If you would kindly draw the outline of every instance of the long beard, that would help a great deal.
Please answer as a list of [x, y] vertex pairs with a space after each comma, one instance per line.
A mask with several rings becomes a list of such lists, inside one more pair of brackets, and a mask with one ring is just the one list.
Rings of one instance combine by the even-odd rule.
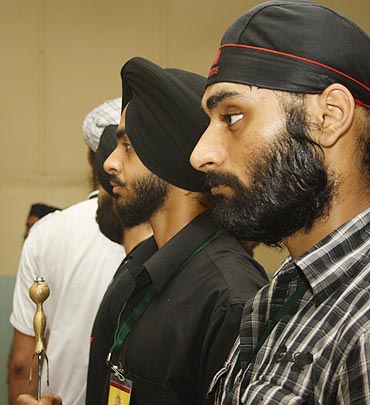
[[108, 195], [103, 196], [99, 196], [99, 203], [96, 215], [96, 220], [99, 226], [100, 231], [108, 238], [114, 242], [121, 244], [123, 239], [124, 225], [115, 208], [115, 202], [112, 196]]
[[308, 128], [303, 111], [296, 109], [289, 112], [284, 133], [279, 134], [276, 140], [266, 152], [252, 163], [251, 186], [245, 186], [235, 175], [228, 173], [208, 172], [209, 185], [225, 184], [231, 188], [233, 193], [231, 197], [216, 195], [213, 215], [220, 225], [239, 239], [257, 241], [273, 246], [279, 245], [282, 240], [300, 230], [307, 232], [311, 229], [315, 221], [328, 213], [335, 190], [335, 179], [330, 179], [322, 159], [321, 151], [307, 136]]
[[167, 198], [168, 190], [168, 183], [159, 178], [153, 174], [149, 174], [136, 180], [132, 185], [132, 196], [124, 201], [117, 200], [116, 209], [126, 229], [127, 228], [132, 228], [148, 221], [162, 206]]

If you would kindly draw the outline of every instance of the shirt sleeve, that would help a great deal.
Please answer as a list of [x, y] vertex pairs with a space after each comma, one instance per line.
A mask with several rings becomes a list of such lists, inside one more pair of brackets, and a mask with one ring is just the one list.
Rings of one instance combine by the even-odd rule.
[[12, 312], [10, 316], [10, 322], [15, 329], [24, 334], [34, 336], [33, 323], [33, 319], [35, 311], [35, 305], [29, 296], [29, 289], [38, 274], [37, 260], [35, 250], [35, 241], [32, 231], [25, 241], [23, 246], [17, 274], [15, 287], [13, 295], [13, 305]]
[[346, 359], [338, 374], [339, 378], [338, 384], [338, 389], [333, 396], [336, 396], [336, 400], [332, 403], [358, 405], [370, 404], [370, 398], [369, 394], [370, 390], [370, 330], [361, 335], [355, 345], [346, 357]]

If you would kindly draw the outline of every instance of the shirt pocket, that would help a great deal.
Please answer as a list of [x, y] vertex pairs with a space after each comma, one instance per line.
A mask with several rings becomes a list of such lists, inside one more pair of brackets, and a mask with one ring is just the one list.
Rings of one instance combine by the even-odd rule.
[[168, 386], [164, 384], [154, 383], [129, 372], [128, 377], [133, 383], [133, 387], [132, 391], [130, 404], [135, 405], [141, 404], [160, 405], [169, 405], [168, 401], [168, 397], [169, 391]]

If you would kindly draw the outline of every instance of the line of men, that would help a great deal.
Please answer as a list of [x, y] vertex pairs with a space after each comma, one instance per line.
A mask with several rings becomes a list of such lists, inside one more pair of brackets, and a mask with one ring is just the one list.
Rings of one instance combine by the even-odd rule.
[[[205, 92], [199, 90], [202, 81], [189, 72], [161, 68], [142, 58], [130, 59], [122, 69], [122, 114], [117, 133], [117, 146], [104, 163], [105, 170], [112, 176], [110, 182], [120, 217], [128, 228], [148, 220], [154, 235], [135, 248], [121, 265], [103, 299], [94, 324], [87, 389], [87, 403], [172, 404], [370, 404], [370, 188], [370, 78], [369, 74], [370, 40], [367, 34], [346, 17], [322, 5], [303, 0], [273, 0], [258, 5], [240, 17], [225, 33], [205, 84]], [[291, 255], [266, 286], [261, 268], [240, 250], [232, 234], [239, 240], [250, 240], [272, 245], [284, 244]], [[39, 404], [61, 404], [60, 396], [45, 394]], [[37, 400], [25, 394], [18, 399], [18, 404], [38, 404]], [[240, 324], [235, 332], [235, 318], [240, 307]], [[94, 371], [105, 361], [107, 366], [100, 374]], [[199, 98], [207, 119], [199, 110]]]

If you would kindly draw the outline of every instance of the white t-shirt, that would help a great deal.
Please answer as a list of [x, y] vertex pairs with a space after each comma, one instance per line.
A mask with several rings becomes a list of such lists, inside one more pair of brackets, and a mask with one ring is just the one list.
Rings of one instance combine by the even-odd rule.
[[23, 246], [13, 298], [13, 311], [9, 319], [14, 328], [25, 334], [34, 336], [33, 321], [36, 307], [30, 298], [28, 291], [37, 276], [43, 276], [50, 289], [50, 295], [43, 305], [47, 320], [46, 333], [49, 337], [47, 351], [50, 373], [50, 386], [46, 387], [46, 364], [43, 365], [42, 392], [47, 391], [60, 394], [67, 405], [85, 405], [86, 382], [91, 332], [94, 319], [100, 302], [107, 287], [125, 254], [122, 246], [111, 241], [100, 232], [95, 219], [98, 198], [93, 198], [48, 215], [34, 225]]

